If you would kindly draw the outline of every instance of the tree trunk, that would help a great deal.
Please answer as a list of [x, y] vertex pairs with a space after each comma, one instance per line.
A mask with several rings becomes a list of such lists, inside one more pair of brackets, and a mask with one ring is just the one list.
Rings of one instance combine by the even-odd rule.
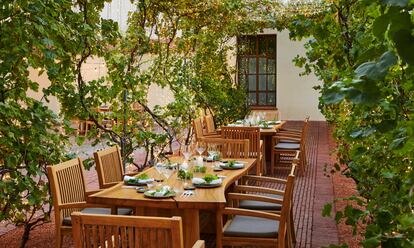
[[24, 224], [24, 230], [21, 240], [20, 244], [20, 248], [24, 248], [26, 244], [29, 239], [30, 232], [31, 230], [31, 226], [30, 224], [26, 224], [25, 226]]

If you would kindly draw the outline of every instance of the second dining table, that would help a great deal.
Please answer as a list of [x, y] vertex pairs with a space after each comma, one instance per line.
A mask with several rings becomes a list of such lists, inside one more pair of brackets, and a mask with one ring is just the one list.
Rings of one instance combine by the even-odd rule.
[[[268, 125], [268, 127], [266, 128], [260, 128], [260, 136], [262, 141], [263, 139], [265, 154], [265, 166], [264, 171], [265, 175], [266, 173], [271, 170], [267, 168], [271, 168], [272, 138], [287, 122], [288, 121], [282, 120], [280, 121], [276, 121], [276, 123], [274, 124]], [[235, 124], [230, 124], [229, 126], [250, 126], [252, 125]], [[217, 132], [217, 133], [221, 134], [221, 129], [219, 128], [218, 127]]]
[[[184, 247], [192, 247], [195, 242], [200, 238], [200, 227], [199, 214], [200, 210], [204, 210], [215, 211], [226, 206], [226, 191], [240, 178], [248, 173], [249, 169], [256, 165], [255, 159], [236, 159], [244, 164], [243, 168], [232, 170], [213, 171], [213, 165], [217, 162], [206, 162], [205, 165], [207, 169], [206, 174], [211, 174], [220, 176], [223, 180], [221, 186], [214, 188], [196, 188], [193, 195], [189, 196], [184, 195], [179, 192], [174, 197], [163, 199], [146, 198], [143, 193], [138, 193], [134, 187], [126, 186], [121, 182], [114, 186], [89, 196], [88, 201], [92, 203], [103, 204], [114, 206], [131, 207], [135, 209], [137, 215], [150, 216], [162, 216], [166, 217], [177, 216], [181, 216], [183, 223]], [[177, 173], [175, 173], [168, 179], [164, 183], [183, 191], [184, 181], [177, 180]], [[160, 177], [153, 167], [141, 173], [146, 173], [149, 177], [154, 178]], [[178, 157], [174, 157], [170, 160], [179, 163], [183, 160]]]

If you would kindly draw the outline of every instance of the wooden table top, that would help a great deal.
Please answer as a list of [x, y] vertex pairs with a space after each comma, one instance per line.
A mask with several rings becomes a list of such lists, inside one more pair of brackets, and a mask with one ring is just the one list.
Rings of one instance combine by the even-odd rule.
[[[128, 206], [135, 207], [140, 206], [145, 207], [168, 208], [184, 208], [205, 209], [225, 207], [226, 202], [225, 193], [226, 189], [242, 176], [246, 174], [253, 165], [254, 167], [256, 160], [254, 159], [238, 159], [236, 160], [245, 162], [244, 168], [236, 170], [213, 171], [214, 162], [205, 163], [207, 170], [206, 174], [214, 174], [226, 176], [226, 178], [222, 179], [223, 182], [221, 186], [216, 188], [196, 188], [193, 196], [185, 197], [181, 196], [183, 189], [183, 181], [179, 180], [176, 180], [177, 173], [174, 173], [166, 183], [173, 188], [178, 188], [181, 192], [172, 198], [162, 199], [153, 199], [144, 197], [143, 193], [137, 193], [136, 188], [126, 188], [122, 182], [110, 188], [101, 191], [88, 197], [88, 202], [102, 204], [106, 204], [116, 206]], [[151, 168], [145, 171], [150, 177], [159, 178], [159, 176], [155, 168]], [[183, 160], [177, 157], [170, 159], [175, 162], [180, 162]], [[204, 175], [200, 173], [194, 173], [194, 177], [203, 177]]]
[[[283, 120], [285, 121], [281, 121], [281, 123], [277, 124], [272, 126], [272, 128], [265, 129], [261, 128], [260, 131], [261, 134], [266, 136], [267, 135], [273, 135], [281, 128], [285, 125], [287, 121]], [[217, 133], [221, 133], [221, 128], [217, 128], [219, 129], [216, 129]]]

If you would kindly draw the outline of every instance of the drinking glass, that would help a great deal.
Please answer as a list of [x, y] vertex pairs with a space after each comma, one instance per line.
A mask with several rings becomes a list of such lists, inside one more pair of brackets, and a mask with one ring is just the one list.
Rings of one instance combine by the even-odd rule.
[[156, 181], [161, 182], [162, 182], [162, 179], [161, 174], [163, 169], [163, 165], [162, 162], [157, 159], [154, 159], [154, 164], [155, 162], [154, 166], [158, 174], [158, 179], [156, 179]]
[[212, 158], [213, 161], [216, 160], [217, 152], [217, 144], [210, 143], [209, 145], [208, 143], [208, 147], [207, 150], [209, 158]]
[[181, 151], [184, 157], [184, 162], [187, 163], [188, 163], [189, 160], [192, 154], [191, 147], [190, 145], [185, 145], [182, 147], [182, 151]]
[[168, 180], [174, 172], [173, 168], [169, 167], [169, 165], [165, 164], [163, 164], [162, 169], [162, 173], [166, 179], [166, 185], [168, 181]]
[[197, 147], [196, 149], [199, 155], [199, 156], [203, 156], [202, 155], [205, 150], [205, 144], [203, 142], [199, 142], [197, 143]]

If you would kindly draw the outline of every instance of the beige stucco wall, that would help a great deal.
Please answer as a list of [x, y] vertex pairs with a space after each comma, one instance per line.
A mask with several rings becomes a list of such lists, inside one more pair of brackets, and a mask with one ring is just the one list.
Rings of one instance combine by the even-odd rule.
[[305, 55], [305, 50], [302, 44], [305, 42], [297, 42], [289, 40], [289, 32], [287, 31], [277, 32], [277, 106], [281, 113], [282, 119], [295, 120], [302, 120], [306, 115], [310, 115], [311, 120], [325, 120], [325, 119], [318, 109], [318, 101], [319, 93], [312, 88], [321, 83], [314, 74], [306, 76], [299, 76], [303, 69], [296, 67], [291, 60], [297, 55]]
[[48, 102], [43, 98], [44, 94], [43, 95], [42, 89], [50, 86], [50, 82], [48, 79], [47, 74], [45, 71], [43, 74], [39, 75], [39, 71], [37, 69], [31, 68], [29, 70], [29, 79], [35, 82], [39, 82], [39, 88], [37, 92], [30, 90], [27, 93], [28, 96], [33, 98], [37, 100], [40, 100], [53, 111], [56, 113], [58, 113], [60, 109], [60, 105], [56, 97], [48, 97], [49, 102]]
[[[48, 97], [49, 103], [44, 99], [42, 89], [50, 86], [50, 82], [45, 71], [42, 75], [39, 75], [39, 70], [31, 68], [29, 76], [30, 80], [39, 83], [39, 89], [37, 92], [30, 90], [26, 93], [31, 97], [35, 99], [40, 100], [53, 111], [58, 114], [60, 110], [60, 105], [56, 97]], [[148, 101], [148, 105], [151, 109], [156, 105], [164, 106], [169, 103], [174, 99], [171, 91], [166, 88], [162, 88], [156, 85], [151, 85], [149, 88]], [[89, 59], [82, 67], [82, 74], [85, 81], [88, 81], [96, 79], [106, 74], [107, 70], [103, 60], [98, 58], [93, 59]]]

